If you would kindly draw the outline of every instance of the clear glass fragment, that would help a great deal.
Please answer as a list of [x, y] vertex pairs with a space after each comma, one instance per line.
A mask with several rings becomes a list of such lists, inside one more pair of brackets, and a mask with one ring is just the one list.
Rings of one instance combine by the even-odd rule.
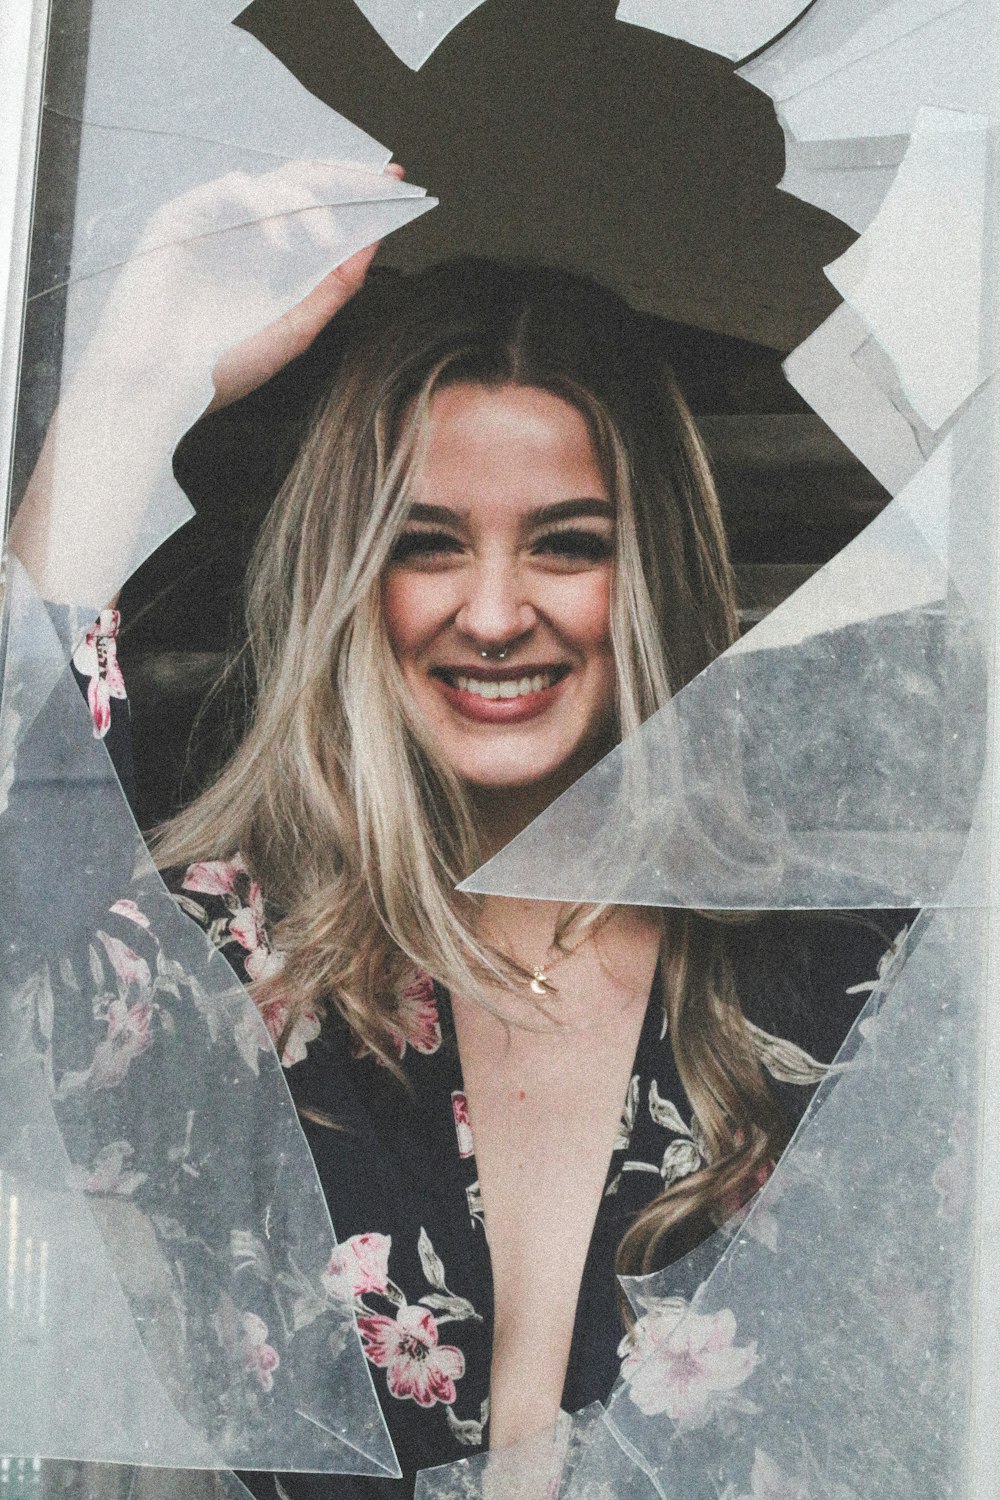
[[[868, 52], [797, 93], [780, 99], [781, 124], [801, 141], [855, 140], [863, 158], [869, 151], [871, 138], [889, 141], [909, 135], [919, 109], [990, 111], [990, 56], [982, 43], [988, 27], [988, 1], [968, 0], [966, 4], [915, 30], [902, 34], [878, 51]], [[832, 47], [847, 34], [847, 17], [841, 17], [840, 6], [824, 5], [822, 15], [831, 30]], [[752, 63], [740, 75], [768, 92], [756, 73], [759, 63]], [[851, 156], [846, 144], [843, 156]]]
[[[83, 110], [66, 74], [49, 80], [45, 106], [97, 126], [163, 134], [258, 150], [274, 158], [298, 157], [362, 166], [379, 173], [390, 151], [315, 97], [253, 36], [232, 23], [243, 8], [231, 0], [171, 0], [169, 6], [138, 0], [126, 7], [117, 0], [92, 0], [88, 38]], [[176, 195], [166, 183], [164, 201]]]
[[876, 1494], [885, 1500], [930, 1493], [943, 1500], [964, 1495], [970, 1392], [967, 1353], [971, 1342], [978, 1093], [978, 1011], [987, 951], [987, 919], [975, 912], [953, 911], [919, 919], [904, 952], [870, 1002], [813, 1110], [718, 1264], [689, 1304], [677, 1300], [671, 1270], [629, 1287], [640, 1314], [622, 1384], [610, 1402], [608, 1418], [654, 1472], [662, 1494], [684, 1496], [824, 1495], [843, 1500]]
[[[780, 103], [827, 79], [880, 56], [887, 73], [894, 75], [885, 80], [889, 92], [909, 82], [922, 86], [924, 81], [904, 77], [883, 54], [897, 43], [922, 31], [925, 27], [946, 17], [953, 28], [956, 23], [955, 12], [969, 8], [969, 0], [834, 0], [819, 0], [802, 14], [799, 23], [740, 71], [741, 76]], [[874, 136], [883, 132], [873, 129], [861, 133]]]
[[606, 1410], [598, 1404], [571, 1415], [563, 1412], [552, 1431], [512, 1447], [490, 1451], [450, 1465], [422, 1471], [418, 1476], [414, 1500], [653, 1500], [662, 1493], [626, 1448], [609, 1420]]
[[848, 0], [835, 4], [820, 0], [775, 44], [739, 71], [741, 76], [774, 99], [786, 142], [786, 171], [781, 188], [836, 214], [859, 231], [869, 226], [893, 178], [890, 169], [902, 160], [919, 107], [984, 110], [989, 107], [988, 47], [981, 45], [989, 24], [989, 0]]
[[894, 369], [876, 345], [866, 324], [844, 303], [821, 326], [793, 351], [782, 367], [790, 383], [889, 492], [895, 494], [917, 474], [926, 454], [933, 448], [933, 437], [903, 400]]
[[789, 133], [785, 133], [785, 171], [778, 186], [783, 191], [830, 213], [860, 232], [866, 228], [875, 216], [892, 182], [896, 165], [852, 166], [819, 166], [812, 164], [807, 154], [807, 148]]
[[825, 269], [830, 280], [871, 331], [895, 367], [906, 397], [930, 429], [938, 430], [996, 365], [994, 319], [984, 305], [982, 253], [989, 139], [988, 121], [983, 116], [923, 109], [917, 113], [907, 152], [874, 222], [845, 254]]
[[[866, 1500], [910, 1500], [914, 1494], [965, 1500], [970, 1422], [969, 1349], [973, 1339], [972, 1284], [976, 1222], [979, 1001], [987, 960], [989, 919], [984, 913], [955, 910], [921, 916], [877, 987], [786, 1154], [741, 1221], [665, 1272], [622, 1280], [636, 1319], [623, 1345], [623, 1374], [606, 1408], [564, 1417], [555, 1433], [521, 1447], [421, 1475], [420, 1500], [586, 1500], [613, 1495], [618, 1500]], [[551, 1476], [552, 1459], [563, 1459], [558, 1478]]]
[[234, 1474], [223, 1471], [165, 1470], [150, 1467], [140, 1468], [123, 1465], [98, 1465], [58, 1461], [37, 1456], [28, 1459], [0, 1455], [0, 1484], [6, 1500], [248, 1500], [251, 1492]]
[[[45, 109], [81, 120], [72, 235], [54, 239], [47, 261], [36, 265], [26, 333], [27, 356], [60, 372], [36, 419], [48, 435], [18, 525], [35, 536], [32, 572], [47, 598], [97, 612], [144, 558], [192, 513], [171, 474], [170, 459], [175, 443], [213, 397], [212, 371], [218, 356], [288, 310], [346, 257], [433, 206], [420, 188], [381, 174], [387, 150], [309, 94], [256, 39], [230, 24], [232, 6], [186, 0], [162, 8], [143, 0], [124, 13], [114, 0], [99, 0], [92, 12], [83, 105], [62, 75], [52, 82]], [[45, 301], [66, 287], [65, 314], [53, 334]]]
[[737, 61], [750, 55], [796, 19], [805, 8], [801, 0], [763, 0], [752, 6], [733, 0], [725, 4], [706, 7], [694, 6], [683, 0], [620, 0], [616, 14], [616, 19], [663, 33]]
[[951, 884], [973, 825], [986, 753], [985, 631], [990, 609], [989, 585], [981, 572], [983, 538], [993, 534], [987, 498], [993, 461], [986, 389], [900, 494], [860, 536], [571, 788], [462, 887], [470, 890], [538, 898], [712, 908], [912, 906], [977, 902], [986, 897], [973, 871]]
[[[75, 680], [64, 670], [5, 770], [0, 860], [5, 933], [0, 968], [0, 1281], [0, 1407], [7, 1454], [182, 1468], [278, 1468], [391, 1475], [398, 1472], [350, 1310], [324, 1275], [335, 1243], [323, 1195], [263, 1017], [204, 933], [183, 914], [153, 868]], [[38, 662], [47, 667], [64, 649], [22, 569], [12, 562], [8, 590], [12, 620], [5, 672], [4, 720], [31, 697]], [[128, 942], [140, 931], [155, 942], [155, 965]]]
[[419, 70], [440, 44], [457, 25], [482, 4], [484, 0], [354, 0], [359, 8], [398, 57], [413, 70]]

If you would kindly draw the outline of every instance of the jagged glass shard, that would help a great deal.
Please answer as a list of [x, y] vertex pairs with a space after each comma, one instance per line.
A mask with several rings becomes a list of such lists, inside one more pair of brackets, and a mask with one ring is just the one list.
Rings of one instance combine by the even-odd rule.
[[988, 70], [989, 0], [848, 0], [835, 4], [819, 0], [784, 37], [739, 72], [742, 77], [774, 98], [786, 143], [786, 172], [781, 187], [835, 214], [860, 231], [871, 222], [892, 180], [890, 168], [901, 161], [919, 107], [928, 105], [958, 109], [988, 109], [990, 85]]
[[[862, 166], [857, 164], [840, 165], [843, 142], [801, 142], [787, 130], [785, 136], [785, 170], [778, 187], [783, 191], [833, 214], [858, 231], [864, 231], [874, 218], [894, 178], [897, 162], [887, 163], [881, 160]], [[814, 145], [821, 148], [820, 160], [813, 151]], [[898, 153], [880, 152], [881, 157]], [[831, 146], [839, 148], [835, 151], [827, 150]]]
[[979, 1108], [979, 1008], [989, 944], [989, 919], [982, 913], [954, 911], [921, 916], [905, 949], [873, 997], [800, 1131], [733, 1241], [689, 1304], [677, 1296], [677, 1273], [667, 1270], [628, 1287], [639, 1316], [620, 1386], [609, 1403], [609, 1420], [655, 1475], [661, 1494], [696, 1500], [710, 1496], [752, 1497], [822, 1495], [841, 1500], [907, 1500], [914, 1494], [964, 1498], [969, 1438], [977, 1177], [975, 1126]]
[[496, 1450], [438, 1468], [420, 1472], [417, 1479], [415, 1500], [656, 1500], [662, 1493], [621, 1441], [604, 1409], [598, 1404], [571, 1415], [562, 1412], [554, 1430], [514, 1446]]
[[[398, 1472], [350, 1310], [323, 1279], [335, 1242], [320, 1185], [263, 1018], [202, 930], [183, 914], [153, 867], [75, 681], [65, 670], [20, 737], [5, 779], [0, 835], [0, 904], [6, 919], [0, 973], [0, 1400], [6, 1453], [169, 1467], [301, 1469], [391, 1475]], [[9, 581], [15, 625], [7, 644], [5, 706], [30, 699], [37, 670], [63, 653], [46, 611], [15, 563]]]
[[782, 122], [800, 141], [844, 141], [843, 166], [850, 163], [851, 141], [863, 156], [871, 151], [872, 140], [908, 136], [919, 106], [977, 110], [988, 110], [990, 97], [990, 58], [982, 43], [990, 29], [990, 0], [876, 0], [818, 0], [787, 35], [740, 71], [741, 76], [777, 101]]
[[9, 1455], [0, 1457], [0, 1485], [9, 1500], [81, 1500], [248, 1500], [252, 1493], [234, 1474], [223, 1471], [174, 1470], [75, 1463], [43, 1458], [21, 1459]]
[[168, 6], [142, 0], [126, 6], [118, 0], [92, 0], [87, 38], [86, 79], [82, 110], [69, 72], [61, 72], [47, 82], [46, 107], [94, 124], [206, 140], [259, 150], [277, 158], [302, 157], [363, 165], [379, 172], [390, 155], [385, 147], [315, 97], [254, 37], [231, 23], [243, 8], [227, 0], [172, 0]]
[[825, 270], [833, 284], [870, 329], [892, 362], [909, 401], [930, 428], [937, 430], [992, 370], [997, 362], [993, 319], [983, 305], [982, 251], [990, 124], [984, 117], [937, 110], [919, 110], [908, 149], [876, 220], [853, 246]]
[[761, 0], [753, 6], [734, 0], [705, 7], [693, 6], [685, 0], [620, 0], [616, 14], [616, 19], [657, 31], [719, 54], [734, 61], [747, 57], [792, 23], [806, 8], [802, 0]]
[[[150, 248], [141, 243], [123, 267], [71, 281], [64, 324], [58, 418], [49, 429], [40, 466], [18, 525], [31, 528], [34, 539], [33, 573], [50, 599], [95, 613], [150, 552], [193, 512], [172, 475], [173, 446], [212, 398], [212, 368], [220, 352], [248, 337], [310, 291], [331, 265], [429, 207], [426, 197], [402, 194], [381, 202], [359, 174], [317, 163], [291, 162], [258, 177], [223, 175], [168, 201], [149, 221]], [[337, 201], [353, 189], [359, 201]]]
[[622, 1376], [607, 1406], [562, 1417], [555, 1432], [515, 1448], [422, 1475], [417, 1500], [605, 1500], [807, 1500], [912, 1499], [965, 1500], [972, 1421], [970, 1363], [977, 1232], [975, 1123], [980, 1106], [979, 1007], [991, 940], [988, 914], [957, 910], [920, 915], [883, 976], [776, 1171], [741, 1218], [678, 1264], [650, 1276], [622, 1278], [636, 1320], [625, 1343]]
[[[93, 611], [101, 607], [145, 557], [192, 513], [170, 472], [171, 449], [212, 398], [212, 369], [219, 354], [282, 315], [346, 257], [433, 206], [421, 189], [382, 174], [387, 150], [308, 93], [256, 39], [230, 24], [232, 5], [186, 0], [162, 8], [144, 0], [123, 10], [116, 0], [97, 0], [91, 18], [83, 101], [74, 95], [68, 69], [52, 84], [45, 108], [80, 120], [72, 236], [54, 237], [49, 257], [34, 264], [25, 347], [35, 367], [57, 371], [43, 400], [36, 395], [38, 436], [49, 428], [20, 526], [34, 534], [33, 573], [47, 598]], [[65, 286], [66, 306], [60, 326], [53, 329], [46, 298]]]
[[992, 534], [987, 498], [992, 460], [988, 386], [901, 494], [857, 539], [594, 768], [461, 887], [508, 896], [709, 908], [909, 906], [982, 901], [986, 895], [974, 868], [960, 888], [950, 884], [975, 821], [986, 756], [985, 657], [991, 590], [981, 574], [984, 540]]
[[908, 408], [894, 382], [895, 372], [873, 340], [868, 328], [850, 308], [842, 304], [813, 334], [795, 349], [782, 366], [791, 384], [889, 492], [895, 494], [916, 474], [933, 445], [932, 436]]
[[484, 0], [354, 0], [358, 7], [401, 61], [414, 70], [419, 70], [440, 44], [457, 25], [482, 4]]

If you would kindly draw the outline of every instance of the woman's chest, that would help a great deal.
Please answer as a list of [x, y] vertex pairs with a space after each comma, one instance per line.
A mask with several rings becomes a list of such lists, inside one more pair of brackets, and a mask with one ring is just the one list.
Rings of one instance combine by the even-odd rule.
[[455, 1011], [489, 1247], [493, 1290], [494, 1328], [491, 1367], [491, 1433], [494, 1444], [506, 1444], [552, 1425], [561, 1404], [581, 1287], [629, 1087], [644, 1008], [635, 1006], [618, 1016], [614, 1028], [564, 1028], [556, 1033], [499, 1030], [488, 1013]]
[[[507, 1388], [515, 1395], [542, 1390], [552, 1410], [606, 1398], [618, 1369], [616, 1352], [623, 1330], [616, 1294], [614, 1251], [632, 1213], [660, 1189], [658, 1169], [630, 1175], [623, 1192], [619, 1176], [630, 1138], [643, 1132], [624, 1127], [622, 1104], [636, 1095], [635, 1034], [622, 1029], [616, 1068], [599, 1067], [590, 1043], [575, 1053], [569, 1048], [530, 1084], [513, 1064], [474, 1047], [460, 1062], [449, 1001], [439, 994], [440, 1020], [423, 1031], [422, 1051], [406, 1048], [403, 1084], [369, 1058], [355, 1059], [317, 1044], [290, 1077], [343, 1252], [342, 1287], [353, 1299], [366, 1354], [404, 1470], [431, 1466], [500, 1438]], [[640, 1045], [663, 1052], [658, 1016]], [[485, 1192], [492, 1190], [497, 1214], [486, 1238]], [[468, 1096], [479, 1082], [481, 1109], [473, 1119]], [[643, 1151], [652, 1164], [663, 1155], [660, 1143]], [[486, 1426], [491, 1396], [496, 1417]]]

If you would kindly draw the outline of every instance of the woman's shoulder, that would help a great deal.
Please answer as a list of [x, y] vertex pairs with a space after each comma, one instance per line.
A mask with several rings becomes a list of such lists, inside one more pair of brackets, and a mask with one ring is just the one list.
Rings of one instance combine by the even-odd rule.
[[773, 912], [732, 930], [731, 945], [736, 984], [742, 1010], [761, 1048], [769, 1038], [787, 1041], [821, 1065], [830, 1064], [874, 991], [885, 980], [916, 912], [897, 910], [870, 910], [843, 912]]

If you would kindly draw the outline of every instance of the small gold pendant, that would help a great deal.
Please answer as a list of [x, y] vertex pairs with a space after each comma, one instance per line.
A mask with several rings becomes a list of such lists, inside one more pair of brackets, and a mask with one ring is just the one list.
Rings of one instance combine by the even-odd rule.
[[546, 972], [544, 967], [540, 967], [535, 969], [533, 976], [529, 983], [529, 987], [532, 992], [539, 996], [543, 996], [548, 993], [549, 989], [546, 976]]

